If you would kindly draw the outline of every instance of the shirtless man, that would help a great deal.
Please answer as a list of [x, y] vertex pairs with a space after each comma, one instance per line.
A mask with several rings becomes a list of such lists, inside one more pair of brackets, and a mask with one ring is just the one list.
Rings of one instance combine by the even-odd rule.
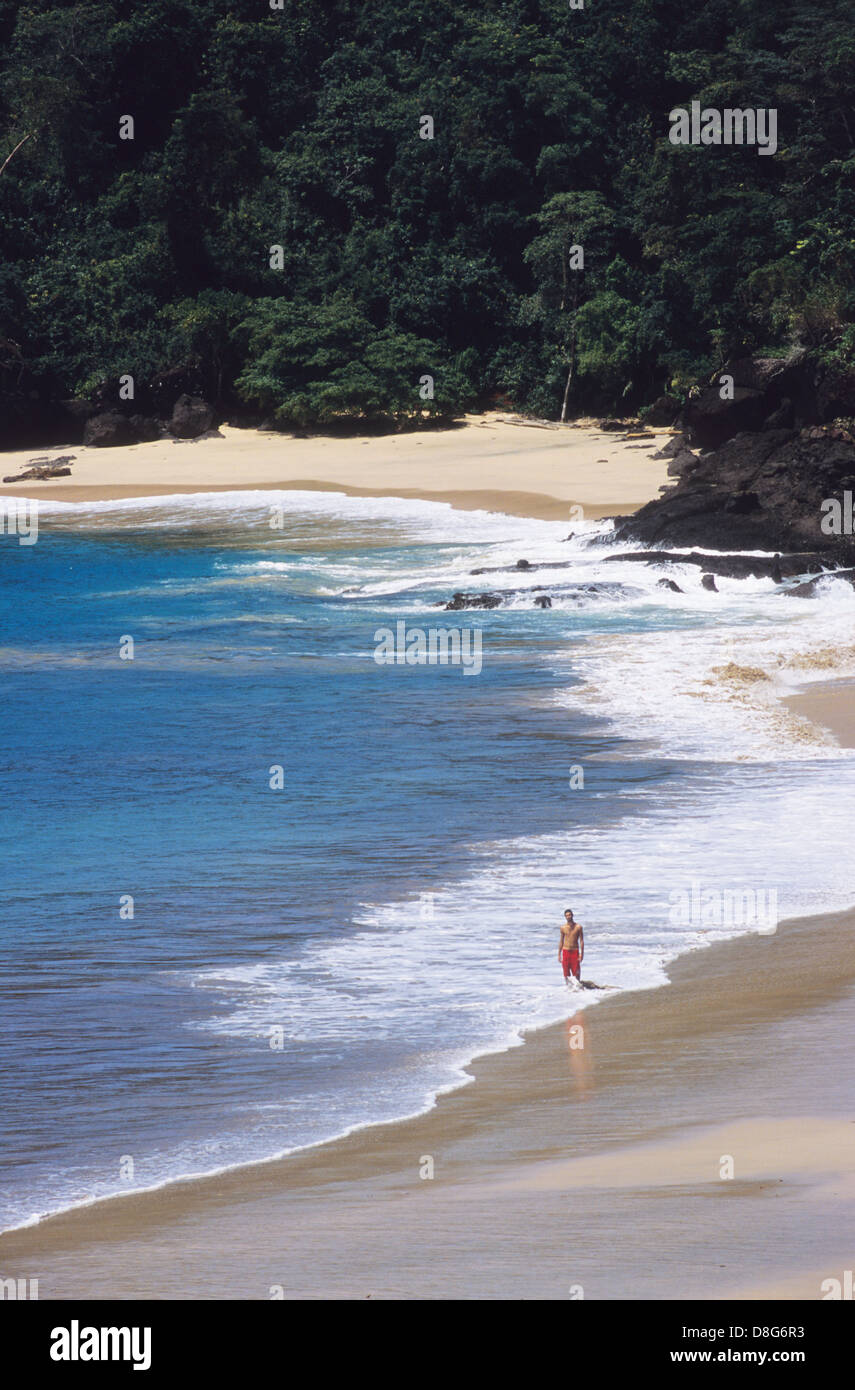
[[575, 980], [579, 981], [581, 963], [584, 956], [584, 941], [582, 925], [575, 922], [572, 910], [567, 909], [564, 914], [564, 922], [560, 928], [560, 938], [558, 952], [558, 961], [562, 966], [565, 980], [568, 984], [571, 973]]

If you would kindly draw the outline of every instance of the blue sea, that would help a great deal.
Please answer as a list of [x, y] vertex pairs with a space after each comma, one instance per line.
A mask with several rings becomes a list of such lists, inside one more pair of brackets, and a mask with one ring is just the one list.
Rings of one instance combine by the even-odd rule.
[[[566, 989], [557, 963], [558, 923], [569, 905], [586, 929], [585, 977], [623, 991], [665, 985], [667, 961], [758, 925], [715, 912], [715, 892], [775, 893], [780, 917], [847, 907], [854, 898], [851, 826], [839, 810], [855, 787], [854, 757], [780, 703], [804, 682], [855, 671], [855, 595], [832, 581], [816, 600], [786, 599], [766, 580], [720, 580], [718, 595], [702, 589], [697, 568], [671, 569], [684, 594], [657, 586], [665, 570], [620, 560], [607, 523], [559, 524], [398, 498], [353, 498], [337, 492], [252, 491], [86, 504], [41, 504], [37, 544], [0, 536], [0, 684], [3, 710], [2, 1155], [0, 1227], [15, 1226], [82, 1202], [262, 1160], [428, 1109], [442, 1091], [465, 1084], [473, 1057], [519, 1045], [525, 1031], [565, 1018], [603, 996]], [[378, 631], [403, 621], [408, 630], [455, 627], [480, 636], [480, 671], [451, 664], [378, 663]], [[504, 590], [501, 608], [443, 612], [454, 591]], [[704, 900], [704, 916], [682, 920], [674, 903]], [[541, 584], [565, 586], [546, 610], [535, 604]], [[519, 571], [518, 559], [567, 569]]]

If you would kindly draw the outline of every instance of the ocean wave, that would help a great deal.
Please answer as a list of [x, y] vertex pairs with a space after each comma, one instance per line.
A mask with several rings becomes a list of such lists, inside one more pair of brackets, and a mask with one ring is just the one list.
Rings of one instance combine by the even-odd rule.
[[[73, 522], [77, 528], [85, 527], [88, 518], [98, 525], [106, 517], [117, 527], [174, 529], [190, 526], [222, 525], [224, 521], [243, 526], [255, 526], [271, 536], [270, 516], [274, 515], [286, 525], [289, 519], [383, 524], [424, 538], [467, 541], [490, 540], [500, 536], [536, 539], [548, 534], [565, 535], [571, 523], [557, 523], [482, 509], [460, 510], [445, 502], [394, 496], [354, 496], [344, 492], [292, 489], [255, 489], [185, 493], [81, 502], [26, 499], [37, 504], [40, 518]], [[592, 535], [600, 523], [586, 523]]]

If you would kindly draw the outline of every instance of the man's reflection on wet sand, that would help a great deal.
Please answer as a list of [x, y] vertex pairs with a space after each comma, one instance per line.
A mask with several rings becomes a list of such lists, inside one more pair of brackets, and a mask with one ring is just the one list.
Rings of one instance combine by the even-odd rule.
[[592, 1062], [590, 1050], [591, 1032], [590, 1011], [580, 1011], [566, 1022], [566, 1039], [571, 1072], [577, 1093], [584, 1098], [593, 1087]]

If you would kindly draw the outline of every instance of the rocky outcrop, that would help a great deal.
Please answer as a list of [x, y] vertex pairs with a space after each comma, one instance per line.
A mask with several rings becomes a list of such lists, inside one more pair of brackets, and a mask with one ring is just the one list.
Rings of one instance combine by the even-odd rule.
[[171, 433], [178, 438], [198, 438], [212, 428], [213, 412], [209, 404], [201, 398], [184, 394], [178, 398], [173, 409], [169, 427]]
[[784, 591], [788, 596], [807, 597], [814, 597], [818, 590], [831, 579], [845, 581], [855, 588], [855, 569], [842, 569], [830, 573], [826, 572], [816, 577], [793, 586], [789, 587]]
[[760, 556], [737, 554], [714, 555], [697, 552], [680, 553], [664, 551], [634, 551], [604, 557], [603, 562], [621, 563], [632, 562], [658, 565], [664, 563], [696, 566], [719, 576], [735, 578], [769, 578], [778, 584], [785, 578], [821, 572], [829, 565], [828, 557], [815, 552], [796, 552], [788, 555]]
[[830, 424], [837, 420], [851, 420], [855, 415], [855, 369], [828, 366], [803, 349], [779, 358], [745, 358], [730, 362], [712, 377], [709, 384], [689, 398], [683, 414], [683, 425], [692, 447], [714, 449], [743, 431], [776, 430]]
[[92, 447], [116, 447], [156, 440], [161, 438], [190, 439], [206, 436], [213, 428], [213, 408], [200, 397], [183, 394], [175, 402], [168, 420], [140, 413], [128, 414], [116, 409], [104, 411], [90, 416], [86, 420], [83, 431], [83, 444]]
[[656, 545], [700, 546], [723, 550], [810, 551], [821, 555], [827, 563], [846, 564], [855, 561], [855, 536], [828, 534], [821, 524], [827, 519], [822, 503], [855, 491], [855, 445], [826, 432], [789, 430], [739, 434], [714, 452], [697, 457], [665, 495], [647, 504], [631, 517], [617, 519], [617, 539]]
[[166, 436], [168, 432], [164, 423], [156, 419], [138, 414], [129, 417], [129, 422], [139, 442], [150, 442]]
[[734, 386], [732, 395], [722, 399], [718, 385], [704, 389], [688, 403], [685, 418], [686, 430], [693, 445], [706, 449], [717, 448], [728, 439], [743, 431], [759, 430], [767, 416], [760, 393], [745, 387]]
[[686, 441], [682, 433], [677, 433], [660, 448], [651, 455], [652, 458], [657, 460], [666, 459], [671, 459], [687, 449]]
[[792, 427], [797, 424], [818, 423], [823, 418], [816, 393], [819, 369], [804, 349], [783, 358], [745, 358], [727, 363], [708, 385], [688, 400], [684, 414], [684, 423], [690, 444], [705, 449], [715, 449], [740, 432]]
[[[698, 551], [638, 550], [602, 556], [602, 563], [642, 563], [648, 565], [659, 565], [666, 563], [695, 566], [720, 576], [735, 578], [770, 578], [778, 584], [786, 578], [821, 572], [829, 566], [829, 556], [816, 552], [796, 552], [784, 555], [762, 556], [738, 553], [713, 555]], [[539, 573], [544, 570], [573, 569], [576, 561], [549, 561], [537, 563], [519, 559], [514, 565], [484, 567], [469, 571], [473, 576], [488, 573], [512, 573], [520, 570]], [[613, 543], [614, 536], [606, 535], [597, 539], [596, 544]], [[671, 581], [659, 580], [663, 585]]]
[[683, 445], [673, 456], [670, 460], [666, 470], [668, 477], [679, 478], [695, 467], [696, 457], [689, 448]]
[[83, 445], [90, 447], [117, 447], [139, 442], [139, 437], [129, 417], [123, 415], [115, 410], [93, 416], [86, 421], [83, 434]]

